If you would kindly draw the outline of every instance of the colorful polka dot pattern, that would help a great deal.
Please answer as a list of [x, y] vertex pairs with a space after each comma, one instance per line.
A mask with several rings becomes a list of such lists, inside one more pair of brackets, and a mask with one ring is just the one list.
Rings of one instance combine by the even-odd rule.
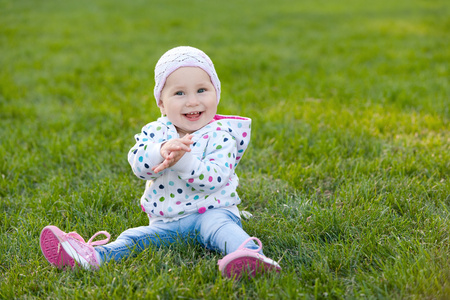
[[162, 117], [144, 127], [141, 133], [135, 136], [136, 144], [129, 152], [128, 159], [136, 176], [142, 179], [149, 180], [141, 200], [141, 208], [152, 218], [176, 218], [196, 212], [203, 213], [210, 209], [236, 205], [241, 202], [236, 191], [238, 180], [235, 170], [250, 141], [251, 120], [246, 118], [226, 116], [216, 116], [217, 119], [193, 134], [193, 143], [191, 152], [187, 152], [180, 161], [171, 168], [156, 174], [152, 172], [151, 168], [162, 161], [159, 153], [160, 143], [178, 137], [175, 127], [166, 117]]

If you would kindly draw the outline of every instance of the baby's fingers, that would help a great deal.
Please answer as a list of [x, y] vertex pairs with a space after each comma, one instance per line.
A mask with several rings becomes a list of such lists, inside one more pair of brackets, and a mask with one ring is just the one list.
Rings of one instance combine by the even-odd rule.
[[179, 150], [186, 151], [190, 151], [190, 149], [189, 144], [191, 143], [186, 144], [182, 142], [177, 142], [175, 143], [167, 144], [167, 145], [164, 150], [165, 151], [170, 152], [168, 153], [175, 151], [181, 151]]
[[191, 134], [187, 134], [183, 136], [182, 139], [191, 140], [193, 137], [193, 135]]
[[170, 163], [170, 160], [166, 160], [168, 159], [165, 160], [160, 164], [152, 168], [152, 170], [156, 173], [158, 173], [164, 170], [169, 167]]
[[156, 173], [158, 173], [164, 170], [165, 169], [167, 168], [165, 167], [161, 164], [151, 169]]
[[188, 145], [191, 144], [193, 144], [192, 137], [193, 139], [193, 135], [189, 134], [187, 134], [182, 138], [180, 139], [182, 142]]

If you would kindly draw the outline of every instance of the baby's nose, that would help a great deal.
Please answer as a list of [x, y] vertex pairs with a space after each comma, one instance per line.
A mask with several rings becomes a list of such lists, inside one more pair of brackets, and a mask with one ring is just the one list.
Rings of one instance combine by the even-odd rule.
[[187, 102], [187, 106], [199, 105], [198, 104], [199, 102], [197, 96], [195, 95], [190, 95], [188, 98]]

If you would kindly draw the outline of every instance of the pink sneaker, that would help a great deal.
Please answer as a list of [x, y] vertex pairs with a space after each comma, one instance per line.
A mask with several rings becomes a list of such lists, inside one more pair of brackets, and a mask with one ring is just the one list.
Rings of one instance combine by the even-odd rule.
[[[62, 268], [67, 265], [73, 268], [76, 262], [84, 268], [86, 269], [93, 268], [97, 269], [100, 266], [96, 256], [94, 245], [101, 245], [107, 243], [110, 238], [110, 234], [105, 231], [98, 232], [91, 237], [87, 243], [84, 240], [79, 234], [75, 232], [65, 233], [55, 226], [47, 226], [41, 231], [40, 238], [40, 245], [43, 254], [49, 263], [61, 269]], [[104, 234], [107, 238], [103, 240], [92, 242], [93, 239], [100, 234]]]
[[[222, 275], [231, 278], [239, 279], [242, 275], [246, 274], [250, 277], [254, 276], [258, 273], [263, 273], [270, 271], [280, 272], [281, 268], [278, 263], [258, 253], [262, 248], [262, 244], [260, 240], [254, 237], [251, 237], [243, 242], [241, 246], [234, 252], [227, 255], [222, 259], [218, 261], [219, 269], [222, 273]], [[255, 240], [259, 245], [259, 249], [248, 249], [244, 247], [250, 240]]]

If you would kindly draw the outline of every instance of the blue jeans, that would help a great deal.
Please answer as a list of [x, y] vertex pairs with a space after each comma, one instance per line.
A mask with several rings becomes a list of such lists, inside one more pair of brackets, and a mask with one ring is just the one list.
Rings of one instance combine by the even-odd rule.
[[[196, 213], [176, 221], [167, 223], [160, 221], [154, 223], [149, 226], [143, 226], [126, 230], [114, 242], [101, 246], [94, 247], [99, 254], [103, 263], [112, 260], [118, 261], [133, 254], [139, 253], [152, 245], [157, 248], [182, 240], [187, 240], [196, 241], [208, 249], [220, 252], [226, 254], [234, 252], [249, 236], [242, 228], [241, 219], [229, 211], [224, 209], [211, 209], [202, 214]], [[249, 241], [244, 248], [254, 249], [258, 249], [257, 244], [253, 241]]]

